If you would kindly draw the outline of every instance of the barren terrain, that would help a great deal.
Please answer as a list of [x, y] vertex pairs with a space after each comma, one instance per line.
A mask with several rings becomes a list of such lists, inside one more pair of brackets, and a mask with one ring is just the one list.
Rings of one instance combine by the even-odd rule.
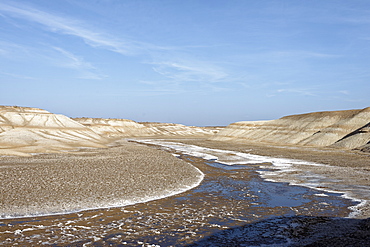
[[[358, 151], [346, 151], [329, 148], [322, 148], [283, 146], [275, 145], [251, 144], [232, 142], [226, 142], [214, 141], [206, 139], [176, 139], [175, 141], [198, 146], [217, 149], [228, 150], [271, 157], [292, 159], [308, 161], [329, 166], [299, 166], [293, 167], [293, 172], [284, 172], [281, 178], [273, 177], [273, 180], [284, 182], [294, 182], [299, 184], [303, 184], [307, 182], [307, 177], [299, 181], [297, 176], [306, 173], [316, 174], [328, 178], [327, 181], [321, 181], [321, 185], [322, 189], [346, 192], [350, 194], [357, 193], [358, 199], [369, 201], [361, 207], [361, 214], [356, 216], [360, 218], [366, 218], [370, 217], [370, 161], [370, 154]], [[300, 169], [303, 172], [299, 173]], [[360, 189], [363, 187], [365, 190]]]
[[[150, 230], [150, 243], [186, 243], [192, 246], [210, 246], [221, 241], [230, 244], [290, 243], [328, 245], [332, 243], [359, 246], [369, 243], [370, 191], [370, 124], [370, 108], [346, 111], [310, 113], [284, 117], [278, 120], [237, 122], [226, 127], [198, 127], [166, 123], [140, 123], [124, 119], [102, 119], [84, 118], [72, 119], [60, 114], [55, 114], [36, 108], [0, 106], [0, 201], [0, 243], [10, 246], [14, 244], [69, 244], [83, 238], [84, 243], [106, 244], [111, 243], [122, 244], [119, 235], [139, 245]], [[255, 164], [238, 160], [239, 167], [225, 168], [222, 162], [229, 162], [238, 155], [243, 158], [249, 155], [258, 155], [269, 161]], [[181, 142], [189, 150], [192, 156], [178, 151], [157, 146], [154, 142], [163, 140], [167, 142]], [[288, 165], [274, 164], [277, 159], [299, 160]], [[154, 140], [153, 144], [146, 146], [137, 143], [146, 139]], [[209, 148], [208, 160], [197, 151]], [[80, 229], [70, 226], [71, 222], [81, 222]], [[213, 158], [216, 153], [221, 155], [217, 163]], [[15, 219], [25, 216], [30, 218], [26, 221]], [[275, 201], [272, 207], [267, 201]], [[269, 187], [260, 188], [262, 183]], [[330, 234], [335, 230], [336, 237]]]
[[1, 157], [0, 166], [0, 191], [0, 216], [5, 218], [35, 215], [46, 215], [56, 213], [72, 212], [95, 208], [102, 208], [123, 206], [164, 197], [184, 191], [197, 185], [202, 179], [203, 175], [199, 170], [169, 154], [137, 144], [121, 141], [115, 143], [115, 146], [105, 149], [88, 150], [65, 154], [42, 154], [31, 157]]

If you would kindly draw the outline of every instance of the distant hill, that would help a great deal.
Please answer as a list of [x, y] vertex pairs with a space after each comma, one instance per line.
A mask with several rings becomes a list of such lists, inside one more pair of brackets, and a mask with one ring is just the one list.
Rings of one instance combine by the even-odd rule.
[[212, 137], [211, 140], [226, 141], [239, 141], [276, 144], [321, 147], [329, 147], [345, 149], [358, 149], [364, 151], [370, 150], [370, 107], [357, 110], [334, 111], [318, 112], [287, 116], [276, 120], [264, 121], [244, 121], [231, 124]]
[[28, 156], [34, 153], [45, 153], [76, 150], [80, 148], [106, 148], [107, 144], [117, 138], [130, 137], [154, 137], [175, 136], [182, 137], [186, 136], [191, 137], [202, 137], [206, 138], [215, 134], [221, 128], [187, 126], [179, 124], [153, 123], [138, 123], [134, 121], [125, 119], [80, 118], [72, 119], [66, 116], [59, 114], [54, 114], [42, 109], [28, 107], [6, 106], [0, 106], [0, 155], [15, 155]]
[[179, 124], [145, 122], [139, 123], [131, 120], [123, 119], [79, 118], [72, 119], [60, 114], [54, 114], [44, 110], [36, 108], [11, 106], [0, 106], [0, 155], [30, 155], [34, 153], [44, 153], [76, 150], [83, 147], [94, 148], [104, 148], [115, 139], [127, 137], [187, 137], [191, 138], [198, 137], [221, 141], [236, 141], [284, 145], [323, 147], [328, 147], [344, 149], [356, 149], [366, 152], [370, 152], [370, 107], [358, 110], [318, 112], [305, 114], [287, 116], [276, 120], [264, 121], [244, 121], [231, 124], [225, 128], [217, 127], [203, 127], [187, 126]]
[[36, 108], [9, 106], [0, 106], [0, 155], [28, 155], [31, 153], [40, 153], [57, 152], [63, 150], [74, 150], [83, 147], [91, 147], [93, 148], [106, 147], [108, 140], [94, 132], [89, 128], [63, 115], [57, 114], [53, 114], [44, 110]]

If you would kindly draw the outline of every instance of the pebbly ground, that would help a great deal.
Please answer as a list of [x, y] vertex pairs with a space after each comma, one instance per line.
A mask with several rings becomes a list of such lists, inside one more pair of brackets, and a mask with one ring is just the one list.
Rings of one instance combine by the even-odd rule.
[[122, 141], [111, 148], [82, 150], [73, 154], [41, 154], [30, 157], [0, 157], [0, 217], [39, 215], [79, 211], [83, 209], [105, 208], [115, 206], [122, 206], [163, 197], [189, 189], [201, 181], [203, 174], [193, 166], [176, 158], [172, 155], [141, 145]]

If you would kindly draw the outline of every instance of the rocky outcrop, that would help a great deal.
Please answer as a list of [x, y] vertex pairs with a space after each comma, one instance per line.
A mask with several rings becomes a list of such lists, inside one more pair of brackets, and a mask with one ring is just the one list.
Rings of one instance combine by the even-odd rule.
[[234, 123], [222, 130], [211, 139], [220, 141], [241, 140], [252, 142], [267, 143], [289, 145], [314, 146], [324, 147], [325, 146], [348, 149], [352, 149], [367, 145], [370, 141], [370, 134], [369, 130], [370, 122], [370, 107], [364, 109], [358, 110], [318, 112], [312, 113], [288, 116], [276, 120], [264, 121], [247, 121]]
[[45, 110], [34, 108], [6, 106], [0, 106], [0, 155], [26, 155], [34, 153], [57, 152], [63, 150], [73, 150], [82, 147], [104, 147], [108, 140], [93, 131], [85, 126], [63, 115], [57, 114], [53, 114]]

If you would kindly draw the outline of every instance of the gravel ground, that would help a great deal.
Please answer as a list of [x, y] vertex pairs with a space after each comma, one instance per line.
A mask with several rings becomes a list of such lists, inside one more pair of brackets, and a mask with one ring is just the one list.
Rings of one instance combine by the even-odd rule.
[[85, 149], [75, 153], [57, 154], [42, 154], [31, 157], [0, 157], [0, 217], [37, 215], [78, 211], [90, 208], [101, 208], [126, 205], [158, 198], [188, 189], [200, 182], [203, 174], [193, 166], [169, 154], [141, 145], [122, 141], [117, 143], [113, 147], [106, 149]]

